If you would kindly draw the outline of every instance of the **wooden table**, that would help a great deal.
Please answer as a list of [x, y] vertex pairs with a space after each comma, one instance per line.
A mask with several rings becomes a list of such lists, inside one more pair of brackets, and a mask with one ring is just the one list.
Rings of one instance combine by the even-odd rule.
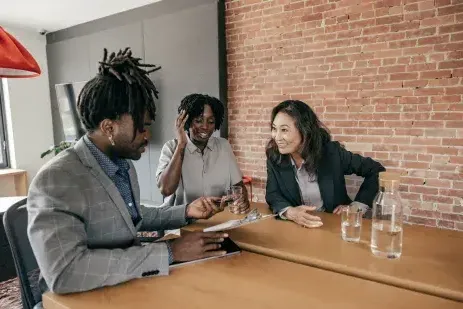
[[172, 270], [170, 276], [139, 279], [113, 287], [108, 287], [88, 292], [61, 296], [50, 293], [43, 294], [43, 304], [45, 309], [132, 308], [198, 308], [203, 309], [214, 308], [277, 308], [309, 308], [378, 309], [441, 308], [450, 309], [463, 307], [460, 303], [428, 295], [397, 288], [319, 269], [247, 252], [243, 252], [241, 255], [208, 261]]
[[28, 186], [27, 179], [27, 173], [25, 170], [15, 169], [11, 169], [0, 169], [0, 186], [3, 188], [0, 191], [0, 196], [22, 196], [27, 195]]
[[[389, 260], [376, 257], [371, 254], [369, 244], [371, 229], [371, 220], [363, 220], [361, 240], [360, 244], [347, 243], [340, 238], [340, 216], [320, 212], [324, 226], [317, 229], [307, 229], [289, 221], [278, 220], [271, 218], [258, 223], [245, 226], [228, 231], [232, 239], [242, 248], [248, 251], [302, 264], [312, 266], [407, 289], [456, 300], [463, 301], [463, 233], [460, 232], [415, 226], [404, 225], [403, 251], [402, 256], [399, 260]], [[192, 230], [197, 230], [229, 220], [239, 218], [226, 210], [206, 221], [202, 220], [185, 228]], [[270, 213], [267, 205], [254, 203], [253, 207], [257, 207], [263, 213]]]

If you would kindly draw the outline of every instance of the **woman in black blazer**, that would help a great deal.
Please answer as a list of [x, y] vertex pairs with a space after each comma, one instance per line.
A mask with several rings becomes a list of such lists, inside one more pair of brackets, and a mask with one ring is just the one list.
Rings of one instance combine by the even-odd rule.
[[[310, 107], [302, 101], [289, 100], [281, 103], [272, 110], [272, 137], [267, 146], [267, 175], [266, 200], [273, 212], [279, 214], [280, 218], [291, 220], [305, 227], [318, 227], [322, 225], [321, 218], [313, 215], [314, 211], [323, 211], [339, 214], [343, 206], [352, 204], [361, 208], [364, 213], [369, 209], [378, 190], [378, 173], [385, 170], [383, 166], [370, 158], [366, 158], [348, 151], [338, 142], [331, 141], [331, 136]], [[365, 178], [353, 202], [347, 194], [344, 175], [355, 174]]]

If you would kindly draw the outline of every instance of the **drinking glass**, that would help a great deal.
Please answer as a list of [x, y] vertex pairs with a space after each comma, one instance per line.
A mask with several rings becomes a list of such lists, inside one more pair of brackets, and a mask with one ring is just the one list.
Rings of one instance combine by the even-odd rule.
[[343, 240], [350, 242], [354, 242], [358, 243], [360, 240], [362, 220], [362, 211], [357, 207], [343, 207], [341, 214], [341, 235]]
[[230, 186], [226, 191], [226, 201], [229, 211], [234, 214], [241, 214], [239, 207], [239, 203], [243, 196], [243, 191], [241, 186]]

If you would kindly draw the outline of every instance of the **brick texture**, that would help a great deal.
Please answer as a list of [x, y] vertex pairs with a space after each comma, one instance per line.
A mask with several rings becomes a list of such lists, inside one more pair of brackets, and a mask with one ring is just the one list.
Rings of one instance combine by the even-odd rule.
[[[231, 144], [244, 173], [253, 177], [254, 201], [264, 201], [266, 174], [264, 148], [270, 136], [269, 121], [272, 107], [286, 99], [300, 99], [310, 105], [329, 128], [335, 140], [342, 142], [349, 150], [379, 160], [388, 170], [400, 172], [403, 176], [401, 188], [407, 223], [435, 226], [441, 228], [463, 230], [463, 101], [463, 3], [453, 0], [340, 0], [226, 0], [226, 22], [228, 77], [229, 131]], [[347, 176], [348, 192], [354, 196], [362, 179], [355, 176]]]

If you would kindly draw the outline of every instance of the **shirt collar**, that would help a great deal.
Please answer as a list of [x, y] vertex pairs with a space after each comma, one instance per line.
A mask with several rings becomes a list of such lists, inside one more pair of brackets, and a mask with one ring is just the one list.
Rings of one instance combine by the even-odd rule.
[[115, 158], [112, 160], [105, 154], [89, 139], [86, 134], [83, 139], [85, 143], [96, 160], [106, 174], [111, 178], [116, 174], [119, 169], [126, 172], [130, 169], [130, 167], [127, 161], [119, 158]]
[[[187, 149], [188, 149], [190, 153], [194, 153], [196, 151], [200, 153], [201, 153], [201, 150], [192, 142], [188, 136], [187, 135], [188, 140], [187, 145]], [[215, 143], [215, 137], [211, 136], [209, 139], [207, 144], [206, 147], [207, 148], [212, 151], [213, 149], [214, 151]]]
[[[296, 178], [298, 173], [302, 173], [304, 175], [308, 175], [308, 178], [310, 182], [318, 181], [316, 180], [318, 179], [316, 174], [309, 173], [304, 169], [304, 165], [302, 164], [300, 168], [297, 168], [296, 164], [292, 156], [289, 156], [291, 161], [291, 163], [296, 173]], [[303, 163], [305, 162], [304, 160]]]
[[302, 167], [297, 168], [296, 162], [294, 160], [291, 155], [289, 155], [290, 159], [292, 165], [295, 170], [299, 171], [303, 168], [304, 160], [303, 162], [301, 166]]

